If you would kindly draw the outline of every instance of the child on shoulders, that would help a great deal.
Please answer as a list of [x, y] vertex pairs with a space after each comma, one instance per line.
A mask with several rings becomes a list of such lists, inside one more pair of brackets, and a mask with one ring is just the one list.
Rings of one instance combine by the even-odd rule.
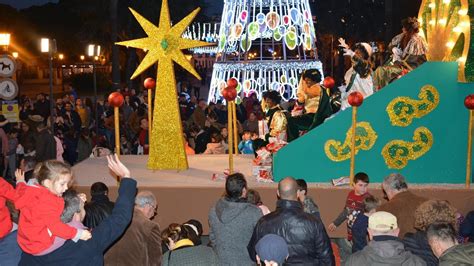
[[91, 234], [88, 230], [77, 229], [63, 223], [60, 218], [64, 208], [64, 201], [61, 195], [67, 190], [72, 178], [72, 171], [70, 166], [62, 162], [50, 160], [42, 163], [36, 167], [38, 185], [27, 185], [24, 181], [24, 172], [19, 169], [15, 172], [18, 184], [16, 190], [17, 197], [14, 201], [16, 208], [20, 211], [20, 215], [18, 233], [18, 242], [22, 250], [27, 253], [34, 255], [45, 255], [50, 253], [61, 246], [52, 246], [56, 237], [60, 237], [64, 239], [71, 239], [74, 241], [83, 240], [87, 240], [91, 238]]

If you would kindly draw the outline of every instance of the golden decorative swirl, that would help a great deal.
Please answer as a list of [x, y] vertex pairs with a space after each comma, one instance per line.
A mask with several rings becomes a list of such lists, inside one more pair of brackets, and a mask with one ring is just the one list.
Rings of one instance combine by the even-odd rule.
[[[329, 159], [333, 161], [338, 162], [350, 159], [351, 155], [351, 128], [347, 131], [345, 140], [343, 144], [339, 141], [331, 139], [326, 142], [324, 149], [326, 154]], [[378, 136], [372, 127], [369, 122], [360, 122], [356, 124], [356, 140], [355, 138], [356, 154], [357, 154], [359, 150], [370, 150], [376, 142]]]
[[387, 166], [392, 169], [401, 169], [407, 166], [409, 160], [415, 160], [422, 156], [432, 148], [433, 142], [433, 136], [429, 129], [425, 127], [420, 127], [415, 130], [413, 138], [413, 142], [411, 142], [400, 140], [393, 140], [386, 144], [382, 150], [382, 155], [385, 161]]
[[439, 102], [439, 94], [435, 87], [429, 85], [425, 85], [421, 90], [418, 96], [420, 100], [415, 100], [408, 97], [398, 97], [392, 100], [388, 105], [386, 109], [391, 122], [393, 126], [398, 126], [405, 127], [411, 124], [414, 118], [420, 118], [428, 114], [432, 111], [438, 106]]

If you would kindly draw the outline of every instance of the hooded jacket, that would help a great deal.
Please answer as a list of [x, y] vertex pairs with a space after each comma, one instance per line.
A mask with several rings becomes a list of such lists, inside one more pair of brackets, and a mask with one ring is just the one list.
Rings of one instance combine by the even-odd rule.
[[375, 236], [374, 240], [370, 241], [364, 249], [349, 256], [344, 264], [348, 266], [351, 265], [357, 266], [362, 265], [382, 265], [405, 266], [422, 266], [426, 265], [425, 261], [408, 251], [405, 251], [403, 243], [398, 238], [390, 236]]
[[209, 236], [211, 244], [217, 254], [220, 265], [252, 265], [256, 264], [251, 259], [247, 250], [247, 245], [251, 237], [255, 225], [262, 215], [261, 210], [256, 206], [247, 202], [233, 202], [227, 199], [223, 198], [217, 202], [215, 206], [210, 209], [209, 218], [210, 229]]
[[465, 244], [462, 244], [454, 246], [444, 252], [439, 259], [440, 261], [439, 265], [442, 266], [466, 265], [472, 265], [474, 262], [474, 243], [469, 243]]

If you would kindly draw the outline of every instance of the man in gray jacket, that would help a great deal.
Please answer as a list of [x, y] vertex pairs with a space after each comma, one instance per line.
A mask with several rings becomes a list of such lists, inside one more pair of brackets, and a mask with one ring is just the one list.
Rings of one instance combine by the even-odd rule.
[[259, 208], [252, 204], [248, 203], [246, 199], [247, 187], [247, 183], [244, 176], [240, 173], [229, 175], [226, 181], [226, 193], [224, 197], [218, 200], [215, 206], [210, 209], [209, 216], [210, 231], [209, 234], [211, 244], [217, 254], [220, 265], [255, 265], [248, 254], [247, 245], [252, 235], [253, 230], [262, 213]]
[[398, 235], [400, 230], [397, 223], [397, 218], [389, 212], [380, 211], [373, 214], [369, 217], [368, 228], [368, 232], [370, 240], [369, 244], [362, 250], [350, 255], [344, 265], [382, 265], [421, 266], [426, 264], [422, 259], [408, 251], [405, 251], [403, 243], [399, 240]]

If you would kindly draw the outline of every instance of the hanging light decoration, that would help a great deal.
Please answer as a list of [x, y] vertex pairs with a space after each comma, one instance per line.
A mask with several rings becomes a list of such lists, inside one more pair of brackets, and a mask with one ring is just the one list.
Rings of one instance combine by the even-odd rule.
[[226, 81], [233, 77], [238, 81], [237, 90], [237, 103], [243, 97], [254, 94], [261, 100], [262, 93], [268, 90], [277, 90], [285, 101], [296, 98], [296, 91], [299, 82], [298, 78], [304, 70], [314, 68], [318, 69], [322, 72], [322, 65], [318, 58], [315, 44], [316, 38], [314, 26], [308, 0], [251, 0], [247, 1], [235, 0], [225, 0], [222, 15], [219, 32], [216, 63], [214, 65], [208, 100], [210, 102], [216, 102], [224, 99], [221, 92], [225, 87]]
[[[469, 0], [423, 0], [419, 13], [418, 19], [421, 25], [420, 29], [420, 33], [426, 40], [428, 44], [427, 60], [432, 61], [457, 61], [459, 65], [459, 73], [458, 77], [459, 81], [473, 81], [474, 77], [474, 62], [471, 62], [470, 57], [474, 59], [474, 55], [470, 55], [469, 51], [471, 39], [471, 26], [469, 12]], [[470, 66], [466, 68], [467, 60]]]

